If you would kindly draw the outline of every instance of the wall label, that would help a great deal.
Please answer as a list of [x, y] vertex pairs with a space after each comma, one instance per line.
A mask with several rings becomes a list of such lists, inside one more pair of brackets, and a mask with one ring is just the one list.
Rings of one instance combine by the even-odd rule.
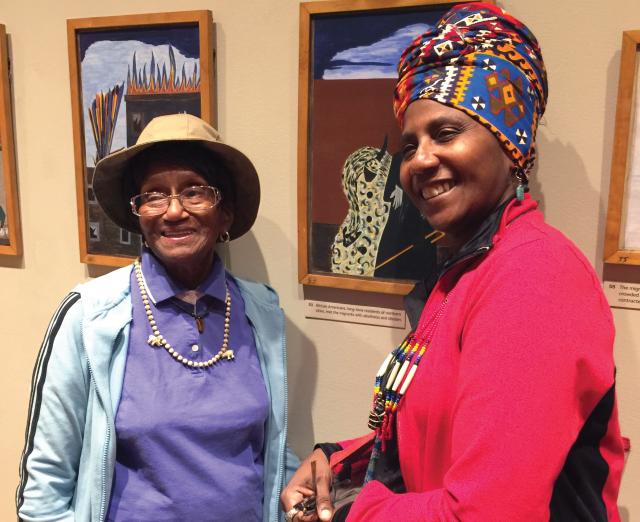
[[605, 294], [611, 307], [618, 307], [636, 309], [640, 309], [640, 284], [634, 283], [626, 283], [620, 282], [604, 281], [603, 286]]
[[404, 329], [406, 326], [406, 313], [402, 310], [368, 306], [347, 304], [313, 300], [305, 300], [305, 317], [309, 318], [330, 320], [334, 321], [355, 323]]

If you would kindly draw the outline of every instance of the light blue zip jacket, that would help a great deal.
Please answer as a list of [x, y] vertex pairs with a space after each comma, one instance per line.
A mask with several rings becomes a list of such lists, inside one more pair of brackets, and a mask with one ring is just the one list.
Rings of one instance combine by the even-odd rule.
[[[116, 452], [115, 415], [121, 395], [132, 314], [130, 291], [130, 275], [132, 267], [128, 266], [76, 287], [63, 301], [49, 325], [34, 369], [25, 446], [20, 467], [20, 483], [17, 493], [18, 516], [22, 521], [102, 522], [106, 516], [113, 478]], [[235, 279], [245, 302], [245, 310], [253, 329], [260, 362], [271, 406], [265, 432], [263, 521], [270, 522], [281, 520], [279, 498], [282, 487], [296, 470], [299, 462], [286, 443], [287, 419], [287, 393], [284, 318], [276, 293], [266, 285]]]

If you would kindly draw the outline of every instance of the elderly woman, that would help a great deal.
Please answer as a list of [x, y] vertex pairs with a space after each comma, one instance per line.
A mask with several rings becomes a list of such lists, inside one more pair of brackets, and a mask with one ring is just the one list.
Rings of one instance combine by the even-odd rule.
[[132, 232], [141, 232], [145, 242], [139, 261], [78, 287], [67, 296], [50, 322], [34, 372], [26, 444], [21, 463], [21, 481], [17, 494], [18, 516], [25, 521], [54, 520], [97, 521], [277, 521], [278, 499], [287, 474], [299, 464], [286, 445], [286, 363], [283, 316], [275, 292], [266, 286], [232, 277], [215, 251], [216, 244], [240, 237], [252, 227], [259, 205], [259, 180], [251, 161], [239, 151], [221, 142], [217, 131], [195, 116], [180, 114], [158, 117], [149, 123], [134, 146], [101, 159], [95, 169], [94, 190], [99, 203], [116, 224]]
[[[449, 255], [433, 282], [420, 285], [410, 301], [424, 306], [414, 329], [383, 364], [375, 380], [369, 436], [336, 444], [323, 444], [308, 457], [281, 495], [289, 520], [343, 520], [347, 512], [349, 521], [520, 521], [619, 520], [616, 502], [624, 460], [615, 400], [612, 317], [596, 275], [584, 255], [557, 230], [548, 225], [527, 192], [527, 177], [534, 160], [534, 136], [547, 99], [547, 79], [538, 43], [527, 27], [494, 5], [475, 3], [453, 7], [434, 29], [416, 39], [401, 57], [393, 107], [402, 130], [401, 186], [431, 226], [445, 233]], [[354, 502], [334, 511], [328, 491], [333, 478], [334, 499], [364, 483]], [[314, 493], [311, 461], [315, 462], [317, 508], [304, 510], [300, 501]]]

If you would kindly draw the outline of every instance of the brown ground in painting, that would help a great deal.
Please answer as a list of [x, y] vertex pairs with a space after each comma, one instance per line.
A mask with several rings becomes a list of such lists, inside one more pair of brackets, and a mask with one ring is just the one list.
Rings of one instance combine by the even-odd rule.
[[342, 191], [341, 180], [342, 167], [348, 155], [363, 146], [381, 147], [387, 134], [389, 140], [388, 149], [391, 154], [398, 150], [400, 133], [392, 112], [392, 99], [395, 79], [367, 79], [365, 80], [315, 80], [313, 84], [313, 106], [311, 112], [312, 125], [310, 138], [312, 199], [311, 204], [311, 221], [315, 223], [334, 224], [339, 225], [347, 214], [348, 205]]

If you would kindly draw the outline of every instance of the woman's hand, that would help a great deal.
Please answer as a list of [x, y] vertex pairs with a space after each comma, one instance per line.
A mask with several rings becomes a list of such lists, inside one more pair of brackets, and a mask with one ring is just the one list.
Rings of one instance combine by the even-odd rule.
[[[286, 514], [297, 504], [306, 498], [316, 495], [316, 510], [304, 516], [301, 510], [291, 519], [297, 522], [310, 522], [318, 520], [325, 522], [331, 520], [333, 513], [333, 508], [330, 498], [330, 491], [332, 475], [329, 462], [324, 453], [321, 449], [317, 449], [304, 460], [281, 494], [281, 503]], [[311, 462], [315, 461], [316, 476], [315, 481], [315, 492], [313, 488], [312, 468]]]

